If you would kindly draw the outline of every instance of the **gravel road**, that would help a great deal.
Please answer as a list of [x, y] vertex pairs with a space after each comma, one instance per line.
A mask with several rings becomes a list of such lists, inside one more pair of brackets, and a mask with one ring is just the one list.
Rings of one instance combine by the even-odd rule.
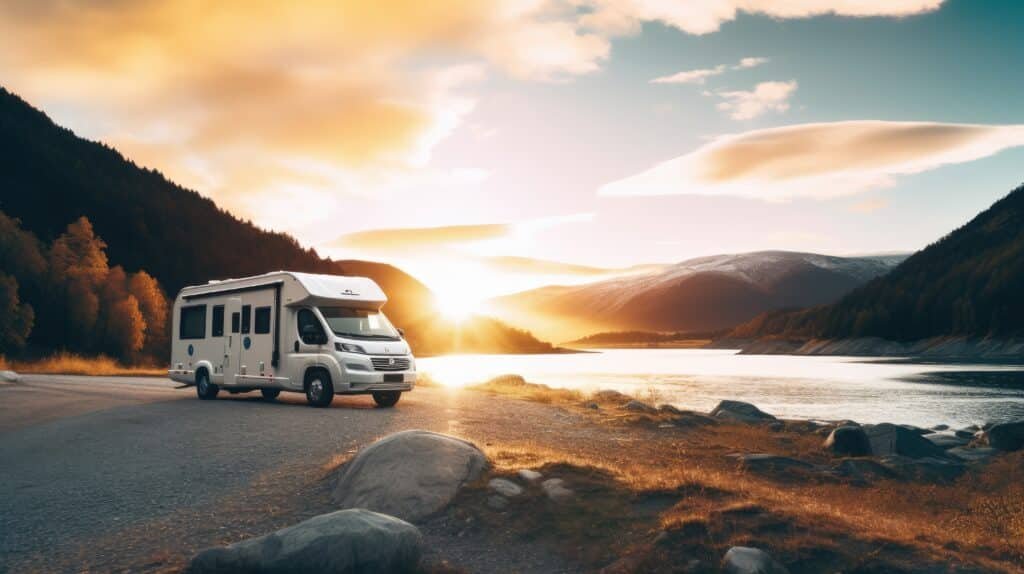
[[[263, 533], [332, 509], [327, 492], [326, 469], [364, 445], [388, 433], [415, 428], [458, 434], [479, 443], [536, 439], [571, 440], [589, 426], [572, 414], [547, 406], [492, 397], [481, 393], [432, 388], [408, 393], [394, 410], [374, 408], [370, 397], [337, 397], [330, 409], [307, 408], [303, 395], [284, 393], [277, 402], [266, 402], [250, 394], [200, 402], [192, 389], [174, 389], [174, 383], [160, 378], [43, 376], [28, 375], [19, 383], [0, 386], [0, 571], [174, 571], [197, 549]], [[465, 540], [447, 528], [434, 532], [424, 530], [437, 555], [471, 571], [572, 571], [570, 567], [540, 552], [526, 552], [521, 548], [487, 548], [487, 540]]]

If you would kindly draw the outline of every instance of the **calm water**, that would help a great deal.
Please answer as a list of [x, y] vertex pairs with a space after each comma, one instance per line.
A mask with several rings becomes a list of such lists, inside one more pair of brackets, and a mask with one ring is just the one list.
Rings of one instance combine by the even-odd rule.
[[927, 364], [899, 362], [885, 359], [772, 355], [739, 355], [730, 350], [618, 349], [589, 353], [557, 355], [458, 355], [419, 359], [418, 368], [445, 385], [459, 386], [479, 382], [501, 374], [518, 374], [535, 383], [586, 390], [609, 389], [640, 395], [654, 389], [661, 401], [696, 410], [710, 410], [720, 399], [735, 399], [753, 402], [765, 411], [782, 417], [832, 420], [849, 418], [863, 423], [891, 422], [930, 426], [943, 423], [956, 427], [977, 423], [1024, 418], [1024, 365]]

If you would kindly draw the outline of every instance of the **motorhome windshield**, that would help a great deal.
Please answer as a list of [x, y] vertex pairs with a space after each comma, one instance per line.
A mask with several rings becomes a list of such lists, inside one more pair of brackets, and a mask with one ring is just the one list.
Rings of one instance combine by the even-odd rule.
[[383, 313], [378, 311], [345, 307], [318, 307], [331, 330], [338, 336], [371, 339], [400, 340], [399, 334]]

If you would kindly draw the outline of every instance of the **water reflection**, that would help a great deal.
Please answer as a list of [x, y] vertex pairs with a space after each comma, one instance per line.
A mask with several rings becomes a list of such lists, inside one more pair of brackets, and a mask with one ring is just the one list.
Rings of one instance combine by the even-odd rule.
[[686, 408], [709, 410], [721, 399], [747, 400], [778, 416], [817, 419], [851, 419], [866, 423], [887, 421], [929, 426], [941, 423], [959, 426], [1024, 417], [1024, 366], [989, 364], [979, 365], [905, 362], [844, 357], [818, 357], [742, 355], [726, 350], [656, 349], [618, 349], [599, 352], [562, 355], [455, 355], [418, 360], [419, 368], [444, 384], [460, 386], [508, 373], [522, 374], [529, 381], [559, 387], [592, 390], [608, 388], [636, 394], [654, 392], [664, 401]]

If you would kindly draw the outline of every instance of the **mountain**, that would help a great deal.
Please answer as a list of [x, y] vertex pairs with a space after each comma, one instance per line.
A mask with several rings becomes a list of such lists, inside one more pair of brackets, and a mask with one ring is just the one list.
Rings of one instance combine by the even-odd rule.
[[816, 254], [779, 251], [765, 251], [752, 253], [719, 255], [692, 259], [647, 273], [576, 286], [551, 286], [497, 298], [490, 303], [499, 317], [549, 337], [570, 338], [598, 331], [621, 330], [668, 331], [710, 331], [734, 326], [770, 310], [832, 302], [856, 287], [888, 271], [904, 257], [899, 255], [867, 257], [835, 257]]
[[[374, 262], [323, 258], [286, 234], [266, 231], [223, 210], [211, 200], [171, 182], [159, 172], [139, 166], [106, 145], [78, 137], [12, 93], [0, 87], [0, 211], [21, 220], [22, 227], [47, 243], [62, 233], [67, 225], [85, 215], [106, 245], [110, 261], [130, 271], [146, 269], [172, 298], [183, 286], [221, 278], [245, 276], [283, 269], [310, 272], [367, 276], [378, 282], [390, 297], [385, 309], [398, 326], [407, 326], [413, 344], [431, 354], [450, 350], [450, 344], [439, 344], [420, 327], [436, 317], [433, 294], [424, 284], [394, 266]], [[499, 343], [491, 351], [513, 350], [500, 344], [525, 340], [521, 332], [484, 320], [479, 327]], [[531, 351], [546, 344], [533, 339], [529, 346]]]
[[939, 337], [990, 337], [1011, 338], [1024, 336], [1024, 186], [1020, 186], [963, 226], [911, 256], [890, 272], [853, 291], [834, 304], [800, 311], [769, 313], [737, 328], [731, 336], [735, 338], [777, 337], [834, 339], [872, 337], [904, 342]]

